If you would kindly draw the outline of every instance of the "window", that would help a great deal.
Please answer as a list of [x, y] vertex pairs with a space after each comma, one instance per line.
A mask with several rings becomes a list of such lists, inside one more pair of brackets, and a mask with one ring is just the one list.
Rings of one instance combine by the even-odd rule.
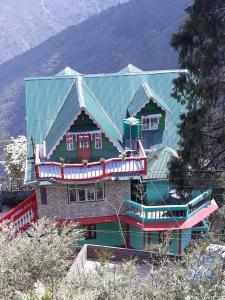
[[102, 137], [101, 133], [95, 133], [95, 149], [101, 149], [102, 147]]
[[143, 116], [142, 119], [142, 130], [158, 130], [160, 119], [162, 115], [160, 114], [154, 114], [156, 115]]
[[68, 133], [67, 134], [66, 139], [67, 151], [71, 151], [74, 150], [73, 135]]
[[84, 226], [86, 230], [85, 235], [85, 239], [96, 239], [96, 225], [94, 224], [90, 224], [92, 225], [88, 225]]
[[41, 186], [40, 191], [41, 204], [47, 204], [47, 194], [46, 187], [42, 187]]
[[95, 183], [97, 184], [83, 185], [68, 185], [68, 197], [69, 203], [76, 202], [99, 201], [103, 201], [104, 199], [104, 183]]

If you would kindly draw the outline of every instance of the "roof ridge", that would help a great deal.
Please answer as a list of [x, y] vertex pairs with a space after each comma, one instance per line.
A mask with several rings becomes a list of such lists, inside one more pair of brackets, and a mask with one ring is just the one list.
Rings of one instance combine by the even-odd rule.
[[79, 75], [78, 74], [76, 83], [77, 87], [78, 95], [79, 104], [81, 109], [84, 108], [85, 108], [85, 102], [84, 98], [82, 85], [83, 81], [83, 78]]
[[72, 75], [64, 76], [45, 76], [29, 77], [24, 79], [25, 81], [34, 80], [43, 80], [48, 79], [50, 80], [55, 79], [76, 78], [79, 76], [86, 78], [95, 77], [104, 77], [102, 76], [109, 77], [128, 76], [150, 75], [162, 74], [175, 73], [187, 73], [189, 72], [185, 69], [172, 69], [170, 70], [159, 70], [147, 71], [143, 71], [136, 73], [118, 73], [120, 72], [114, 73], [109, 73], [89, 74]]

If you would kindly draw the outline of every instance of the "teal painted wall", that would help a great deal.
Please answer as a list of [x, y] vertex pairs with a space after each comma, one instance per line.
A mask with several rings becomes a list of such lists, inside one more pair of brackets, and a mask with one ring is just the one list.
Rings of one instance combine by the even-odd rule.
[[131, 226], [130, 227], [130, 244], [131, 248], [138, 249], [144, 249], [145, 245], [145, 234], [141, 229]]
[[[77, 143], [74, 137], [74, 150], [70, 151], [67, 151], [66, 144], [66, 136], [64, 136], [50, 158], [51, 161], [59, 162], [61, 157], [64, 158], [65, 162], [68, 163], [74, 163], [78, 162], [77, 147]], [[97, 161], [102, 157], [106, 159], [109, 158], [118, 157], [119, 153], [119, 151], [113, 145], [106, 136], [102, 132], [102, 149], [95, 149], [95, 142], [93, 138], [92, 143], [92, 161]], [[83, 112], [81, 112], [77, 119], [74, 123], [69, 130], [69, 132], [82, 132], [94, 130], [98, 130], [99, 129], [88, 116]]]
[[[178, 250], [178, 235], [176, 231], [172, 231], [171, 234], [171, 242], [167, 250], [170, 253], [177, 254]], [[145, 233], [145, 237], [144, 239], [145, 245], [144, 247], [145, 249], [148, 244], [149, 239], [148, 235], [150, 235], [150, 245], [153, 244], [159, 244], [159, 232], [152, 232], [148, 233]]]
[[[89, 239], [79, 242], [79, 246], [86, 244], [106, 245], [111, 246], [124, 246], [124, 238], [126, 241], [126, 225], [123, 223], [121, 223], [123, 235], [123, 238], [121, 235], [119, 225], [118, 223], [102, 223], [96, 225], [96, 239]], [[136, 249], [142, 250], [146, 249], [148, 242], [148, 234], [150, 234], [150, 244], [159, 244], [159, 232], [149, 232], [151, 233], [144, 232], [140, 229], [130, 225], [130, 247]], [[179, 246], [179, 233], [176, 231], [171, 231], [171, 242], [167, 250], [170, 253], [177, 254]], [[191, 239], [191, 229], [187, 229], [182, 231], [181, 240], [181, 248], [182, 252], [190, 243]]]
[[146, 198], [146, 202], [149, 204], [155, 204], [153, 203], [159, 204], [164, 203], [163, 200], [165, 200], [169, 195], [169, 184], [168, 180], [160, 180], [158, 181], [153, 181], [146, 183], [146, 194], [147, 192]]
[[182, 231], [181, 248], [182, 252], [190, 243], [191, 239], [192, 229], [190, 228], [191, 229], [186, 229]]
[[[80, 242], [78, 246], [81, 246], [86, 243], [91, 244], [103, 245], [114, 246], [124, 246], [124, 242], [120, 232], [120, 229], [118, 223], [103, 223], [99, 224], [96, 224], [96, 239], [88, 239]], [[125, 228], [126, 228], [125, 224], [121, 223], [124, 239], [125, 237]]]

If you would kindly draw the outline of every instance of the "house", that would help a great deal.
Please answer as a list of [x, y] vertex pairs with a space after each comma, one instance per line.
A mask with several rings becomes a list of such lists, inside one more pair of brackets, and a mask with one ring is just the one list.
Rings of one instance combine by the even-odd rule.
[[168, 230], [171, 234], [169, 251], [180, 254], [189, 243], [194, 234], [207, 232], [207, 225], [205, 220], [217, 207], [210, 190], [200, 193], [187, 203], [183, 203], [175, 193], [169, 194], [169, 189], [167, 164], [171, 157], [177, 156], [178, 144], [177, 124], [184, 108], [171, 97], [172, 81], [182, 70], [156, 71], [143, 71], [130, 65], [116, 73], [106, 74], [83, 75], [68, 67], [54, 76], [29, 78], [25, 79], [27, 120], [28, 156], [25, 183], [35, 187], [39, 218], [44, 216], [55, 219], [59, 222], [70, 220], [79, 223], [87, 228], [88, 243], [112, 246], [122, 246], [143, 250], [148, 243], [162, 243]]

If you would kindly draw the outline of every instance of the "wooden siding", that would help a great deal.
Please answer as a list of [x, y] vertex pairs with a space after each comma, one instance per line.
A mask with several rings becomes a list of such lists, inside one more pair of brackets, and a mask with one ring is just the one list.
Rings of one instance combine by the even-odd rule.
[[[74, 150], [70, 151], [67, 151], [66, 140], [66, 136], [64, 136], [50, 158], [50, 162], [51, 161], [59, 162], [61, 157], [65, 159], [65, 163], [77, 163], [78, 161], [77, 146], [77, 142], [74, 135]], [[95, 141], [93, 138], [91, 142], [92, 152], [92, 162], [97, 161], [102, 157], [106, 159], [119, 156], [119, 151], [113, 145], [105, 135], [106, 134], [102, 133], [102, 149], [95, 149]], [[89, 131], [100, 130], [87, 115], [83, 112], [81, 112], [77, 119], [71, 127], [69, 132], [82, 132]]]

